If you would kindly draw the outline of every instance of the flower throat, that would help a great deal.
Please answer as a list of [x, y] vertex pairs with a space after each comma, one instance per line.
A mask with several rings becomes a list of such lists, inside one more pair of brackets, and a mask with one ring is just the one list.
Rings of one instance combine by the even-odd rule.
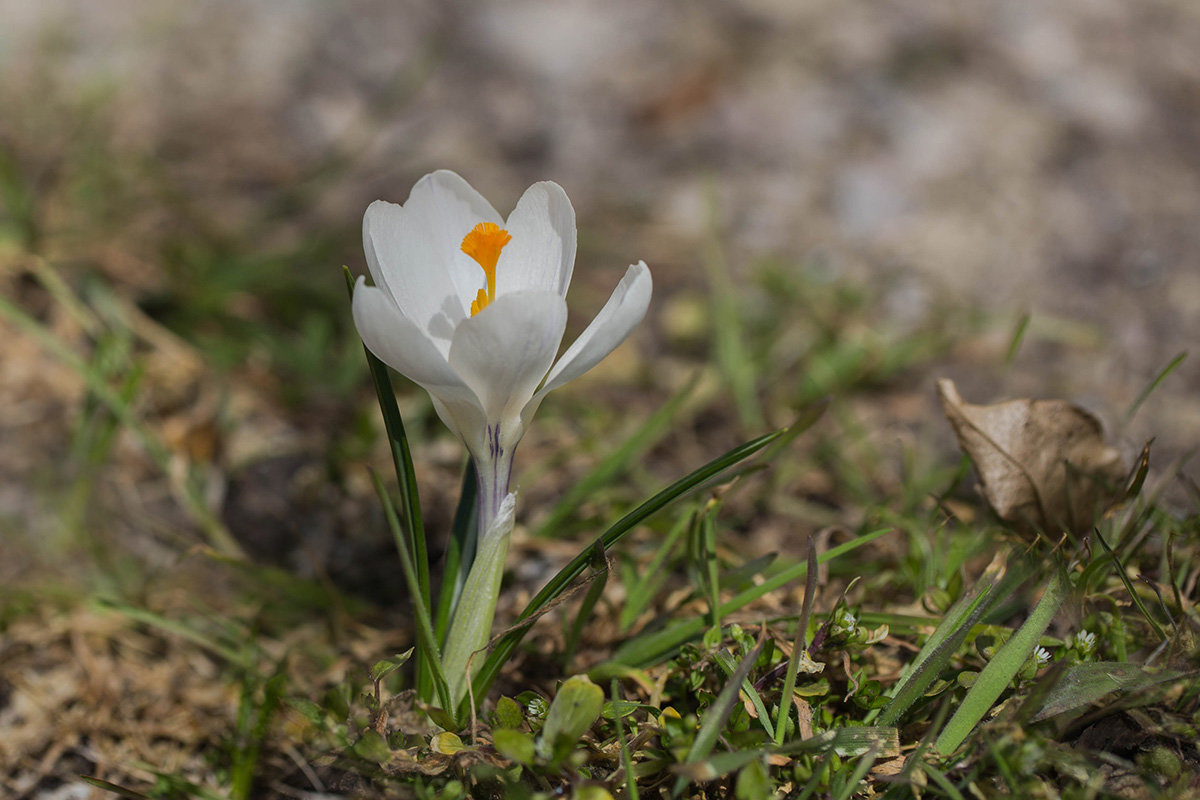
[[475, 226], [464, 238], [461, 245], [461, 250], [477, 262], [484, 271], [486, 278], [486, 288], [478, 291], [476, 299], [472, 302], [470, 312], [472, 317], [494, 301], [496, 294], [496, 267], [502, 249], [512, 238], [508, 231], [494, 223], [484, 222]]

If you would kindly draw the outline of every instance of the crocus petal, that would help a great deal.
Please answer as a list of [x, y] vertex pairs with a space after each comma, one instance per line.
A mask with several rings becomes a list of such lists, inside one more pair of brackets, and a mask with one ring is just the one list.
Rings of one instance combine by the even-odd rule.
[[[456, 332], [450, 349], [449, 363], [465, 384], [474, 390], [490, 423], [508, 424], [519, 421], [519, 414], [542, 380], [554, 359], [564, 332], [567, 312], [565, 301], [554, 292], [524, 292], [501, 296], [476, 315], [463, 321]], [[519, 438], [521, 431], [505, 431]]]
[[513, 237], [502, 253], [497, 268], [497, 294], [534, 290], [554, 292], [564, 297], [571, 278], [576, 252], [576, 226], [574, 210], [563, 189], [554, 182], [541, 182], [528, 187], [504, 225]]
[[535, 403], [552, 390], [582, 375], [598, 363], [624, 341], [645, 315], [652, 293], [652, 281], [650, 271], [643, 261], [629, 267], [629, 268], [600, 312], [554, 365], [541, 389], [537, 392]]
[[427, 333], [405, 315], [382, 289], [364, 284], [366, 279], [360, 276], [355, 286], [352, 302], [352, 309], [355, 325], [364, 343], [376, 357], [414, 382], [426, 386], [464, 386], [463, 382], [450, 367]]
[[382, 289], [365, 285], [365, 279], [360, 276], [353, 295], [352, 308], [355, 324], [364, 343], [377, 358], [430, 393], [437, 414], [451, 431], [465, 441], [479, 430], [479, 445], [483, 441], [481, 436], [486, 424], [480, 404], [474, 392], [457, 375], [425, 332], [405, 316]]
[[364, 217], [363, 236], [368, 265], [378, 286], [386, 289], [408, 319], [446, 340], [467, 312], [463, 299], [470, 300], [482, 283], [481, 269], [461, 249], [462, 238], [479, 222], [502, 223], [502, 218], [483, 197], [454, 172], [442, 170], [425, 176], [417, 182], [404, 206], [380, 201], [371, 204]]

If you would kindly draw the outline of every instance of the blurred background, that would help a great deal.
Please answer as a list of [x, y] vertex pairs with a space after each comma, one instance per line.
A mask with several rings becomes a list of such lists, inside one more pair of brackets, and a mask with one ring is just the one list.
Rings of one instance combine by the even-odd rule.
[[[643, 330], [609, 362], [549, 405], [523, 448], [530, 524], [567, 482], [701, 371], [703, 403], [642, 462], [656, 484], [829, 393], [842, 403], [825, 446], [846, 447], [848, 429], [883, 448], [861, 458], [883, 489], [904, 479], [899, 450], [926, 440], [954, 460], [931, 380], [949, 374], [976, 403], [1018, 396], [1067, 397], [1099, 413], [1128, 454], [1153, 435], [1167, 460], [1200, 443], [1200, 356], [1184, 360], [1129, 421], [1127, 411], [1154, 377], [1200, 338], [1200, 5], [1184, 0], [936, 3], [739, 0], [651, 3], [634, 0], [466, 2], [252, 0], [168, 3], [0, 0], [0, 285], [5, 303], [0, 370], [0, 581], [13, 581], [81, 529], [101, 538], [141, 531], [141, 557], [171, 561], [180, 529], [226, 527], [251, 553], [389, 588], [391, 577], [357, 575], [363, 552], [343, 544], [359, 535], [386, 553], [377, 518], [341, 498], [369, 494], [359, 463], [381, 455], [360, 347], [351, 327], [340, 265], [362, 272], [360, 215], [374, 198], [403, 201], [416, 178], [438, 167], [458, 171], [506, 214], [528, 183], [547, 178], [563, 184], [577, 209], [581, 242], [570, 331], [588, 321], [629, 263], [644, 258], [654, 270], [657, 295]], [[450, 517], [461, 452], [438, 427], [423, 396], [402, 388], [435, 523]], [[785, 488], [789, 498], [808, 498], [803, 525], [813, 528], [846, 504], [844, 481], [819, 459]], [[313, 551], [296, 563], [297, 518]]]

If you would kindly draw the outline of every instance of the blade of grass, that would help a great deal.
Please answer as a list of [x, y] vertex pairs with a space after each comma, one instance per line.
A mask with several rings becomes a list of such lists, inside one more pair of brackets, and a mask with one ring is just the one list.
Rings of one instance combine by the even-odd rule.
[[[756, 438], [731, 450], [672, 484], [638, 506], [605, 531], [596, 541], [606, 551], [648, 518], [704, 483], [757, 452], [782, 435], [785, 431], [776, 431]], [[483, 697], [502, 666], [531, 626], [537, 614], [562, 593], [583, 572], [590, 560], [591, 547], [583, 551], [557, 573], [526, 606], [519, 616], [517, 622], [528, 621], [528, 625], [518, 625], [502, 636], [492, 649], [475, 679], [474, 690], [476, 697]]]
[[475, 555], [475, 540], [478, 527], [477, 478], [473, 459], [468, 458], [465, 466], [458, 505], [456, 511], [442, 571], [442, 582], [436, 611], [435, 632], [439, 643], [443, 645], [450, 621]]
[[391, 500], [378, 475], [372, 469], [371, 478], [377, 494], [382, 502], [389, 527], [393, 534], [401, 560], [402, 571], [412, 597], [412, 606], [416, 621], [416, 631], [418, 642], [418, 656], [425, 650], [426, 661], [430, 666], [430, 674], [434, 689], [443, 709], [452, 714], [456, 711], [450, 700], [449, 689], [441, 667], [441, 654], [427, 606], [420, 602], [418, 578], [411, 554], [408, 549], [406, 538]]
[[786, 730], [786, 724], [792, 707], [793, 697], [801, 654], [806, 646], [807, 630], [812, 611], [816, 590], [818, 558], [814, 537], [810, 535], [808, 539], [808, 550], [805, 595], [791, 654], [786, 673], [774, 735], [775, 744], [782, 744]]
[[941, 788], [953, 800], [965, 800], [964, 795], [958, 790], [944, 773], [929, 763], [922, 763], [921, 768], [929, 778]]
[[1188, 351], [1183, 351], [1178, 354], [1146, 387], [1137, 397], [1126, 412], [1123, 421], [1126, 425], [1131, 421], [1140, 407], [1150, 395], [1188, 356]]
[[998, 555], [984, 572], [971, 593], [963, 596], [951, 608], [912, 662], [906, 674], [896, 686], [891, 700], [879, 717], [880, 724], [888, 725], [895, 724], [907, 709], [920, 697], [946, 666], [972, 629], [987, 613], [998, 599], [1006, 597], [1021, 581], [1021, 575], [1015, 570], [1010, 572], [1002, 557]]
[[1031, 320], [1031, 316], [1029, 312], [1025, 312], [1018, 320], [1016, 325], [1007, 350], [1004, 361], [1005, 366], [1011, 365], [1014, 360], [1026, 334]]
[[[764, 638], [760, 635], [759, 641], [753, 649], [745, 655], [720, 693], [707, 710], [690, 748], [684, 760], [684, 764], [693, 764], [706, 758], [716, 744], [719, 736], [728, 720], [743, 684], [763, 648]], [[677, 798], [688, 783], [687, 777], [679, 776], [673, 788], [672, 796]]]
[[689, 514], [683, 514], [669, 530], [662, 543], [638, 577], [637, 582], [627, 587], [627, 597], [619, 621], [622, 631], [627, 631], [649, 603], [654, 593], [665, 578], [661, 568], [678, 540], [687, 529]]
[[[364, 343], [363, 350], [369, 367], [385, 427], [401, 498], [401, 511], [404, 521], [402, 541], [409, 551], [415, 571], [416, 584], [409, 589], [415, 605], [421, 605], [428, 613], [432, 601], [425, 531], [420, 507], [419, 494], [409, 446], [387, 366], [372, 354]], [[429, 697], [431, 666], [428, 652], [418, 651], [417, 668], [417, 688], [423, 697]], [[353, 298], [355, 281], [348, 268], [342, 266], [348, 293]]]
[[[617, 712], [614, 717], [617, 739], [620, 746], [620, 762], [625, 778], [625, 793], [628, 800], [639, 800], [639, 796], [630, 756], [624, 731], [623, 716]], [[610, 686], [610, 691], [614, 708], [619, 708], [620, 704], [619, 685], [618, 679], [612, 678]]]
[[1165, 631], [1153, 617], [1145, 606], [1127, 574], [1124, 566], [1116, 554], [1101, 534], [1098, 528], [1093, 531], [1095, 536], [1115, 565], [1115, 572], [1122, 582], [1139, 611], [1152, 627], [1162, 641], [1168, 638]]
[[570, 663], [573, 658], [584, 627], [591, 618], [592, 613], [603, 592], [609, 576], [609, 570], [604, 550], [593, 544], [592, 551], [592, 567], [594, 576], [577, 612], [570, 621], [565, 637], [562, 661], [564, 670], [568, 672]]
[[840, 790], [834, 796], [834, 800], [849, 800], [877, 758], [875, 751], [871, 750], [859, 759], [854, 770]]
[[1063, 572], [1056, 569], [1039, 601], [1023, 624], [996, 653], [980, 673], [959, 707], [939, 735], [935, 743], [935, 749], [942, 754], [952, 753], [960, 746], [970, 732], [986, 715], [1037, 646], [1038, 641], [1067, 597], [1070, 584]]
[[[383, 417], [401, 497], [401, 510], [404, 520], [405, 533], [412, 555], [421, 591], [420, 596], [426, 607], [430, 608], [429, 579], [429, 568], [424, 529], [420, 507], [419, 494], [409, 446], [387, 366], [372, 354], [364, 344], [364, 352], [369, 366], [381, 412]], [[348, 268], [343, 267], [347, 287], [352, 299], [355, 281]]]
[[239, 650], [221, 642], [215, 638], [190, 626], [179, 620], [168, 618], [147, 609], [101, 598], [95, 602], [96, 608], [117, 613], [129, 619], [180, 637], [197, 645], [224, 660], [230, 664], [245, 670], [253, 669], [253, 660], [245, 651]]
[[[645, 665], [663, 656], [702, 634], [706, 625], [706, 620], [698, 618], [680, 621], [663, 630], [636, 638], [618, 649], [611, 661], [631, 666]], [[743, 591], [720, 606], [719, 611], [724, 616], [735, 612], [756, 600], [807, 574], [808, 563], [802, 562], [778, 573], [759, 585]], [[818, 557], [818, 564], [826, 563], [873, 541], [888, 533], [892, 529], [882, 529], [856, 538], [833, 548]]]
[[710, 186], [709, 197], [710, 235], [703, 253], [702, 263], [709, 285], [713, 338], [712, 343], [714, 360], [725, 378], [733, 397], [740, 421], [746, 430], [759, 429], [764, 426], [764, 419], [757, 394], [755, 362], [745, 349], [745, 337], [738, 304], [742, 294], [735, 289], [724, 249], [716, 228], [718, 216], [715, 187]]
[[[750, 700], [755, 709], [759, 722], [769, 737], [772, 733], [770, 726], [770, 718], [762, 697], [748, 679], [743, 679], [741, 689]], [[736, 671], [737, 666], [728, 652], [719, 649], [713, 652], [713, 658], [728, 678], [732, 678]]]
[[719, 638], [721, 628], [719, 567], [716, 551], [716, 539], [714, 518], [717, 512], [718, 502], [711, 499], [698, 521], [697, 532], [698, 558], [703, 577], [702, 584], [707, 595], [710, 628]]

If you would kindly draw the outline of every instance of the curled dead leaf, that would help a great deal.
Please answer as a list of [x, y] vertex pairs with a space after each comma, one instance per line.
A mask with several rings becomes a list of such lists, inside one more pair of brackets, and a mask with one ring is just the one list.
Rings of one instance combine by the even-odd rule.
[[1079, 535], [1091, 528], [1102, 505], [1109, 501], [1125, 474], [1118, 451], [1105, 444], [1100, 423], [1092, 414], [1066, 401], [1020, 399], [989, 405], [974, 405], [962, 401], [953, 382], [942, 378], [937, 385], [943, 409], [956, 434], [959, 444], [976, 468], [984, 496], [998, 516], [1021, 532], [1054, 536], [1066, 530]]

